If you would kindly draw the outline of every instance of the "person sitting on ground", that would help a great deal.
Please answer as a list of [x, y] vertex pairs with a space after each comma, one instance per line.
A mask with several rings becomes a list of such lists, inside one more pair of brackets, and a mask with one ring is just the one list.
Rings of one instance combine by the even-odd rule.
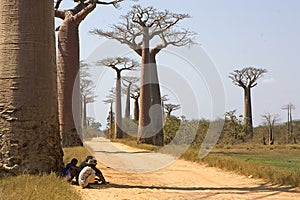
[[76, 158], [73, 158], [70, 163], [68, 163], [64, 169], [62, 171], [62, 177], [64, 177], [69, 181], [71, 182], [73, 178], [77, 176], [80, 170], [79, 169], [76, 165], [77, 165], [78, 161]]
[[78, 179], [79, 186], [81, 186], [83, 188], [89, 187], [89, 184], [95, 182], [96, 172], [92, 167], [96, 165], [96, 161], [94, 159], [90, 159], [86, 162], [86, 166], [81, 170], [79, 174]]
[[[108, 184], [110, 183], [106, 181], [101, 171], [96, 167], [97, 163], [97, 160], [92, 157], [94, 156], [87, 156], [85, 160], [86, 161], [84, 161], [80, 164], [79, 169], [82, 170], [87, 164], [88, 160], [93, 159], [95, 161], [95, 165], [93, 166], [92, 166], [96, 173], [96, 177], [98, 177], [98, 179], [96, 179], [95, 183], [97, 183], [97, 182], [101, 184]], [[78, 176], [77, 178], [77, 183], [78, 181]]]
[[90, 156], [90, 155], [86, 157], [84, 161], [80, 164], [78, 168], [81, 170], [88, 164], [85, 164], [89, 161], [87, 160], [93, 159], [93, 156]]

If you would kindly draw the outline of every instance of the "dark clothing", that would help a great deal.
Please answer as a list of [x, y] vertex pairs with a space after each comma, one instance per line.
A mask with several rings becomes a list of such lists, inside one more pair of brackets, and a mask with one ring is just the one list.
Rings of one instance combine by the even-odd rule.
[[80, 171], [77, 166], [72, 163], [68, 163], [64, 169], [62, 171], [62, 177], [65, 177], [68, 181], [72, 181], [72, 179], [78, 175]]
[[72, 168], [72, 167], [76, 167], [74, 164], [70, 163], [68, 163], [64, 169], [62, 171], [62, 175], [64, 178], [67, 174], [68, 170]]

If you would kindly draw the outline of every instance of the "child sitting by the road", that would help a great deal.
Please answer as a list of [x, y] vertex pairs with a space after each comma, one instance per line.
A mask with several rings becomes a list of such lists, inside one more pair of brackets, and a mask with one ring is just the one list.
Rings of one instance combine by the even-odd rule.
[[[106, 181], [101, 171], [96, 167], [97, 163], [97, 160], [95, 159], [91, 156], [87, 156], [85, 160], [85, 161], [80, 164], [79, 169], [82, 171], [87, 164], [89, 160], [93, 160], [95, 162], [94, 165], [91, 165], [92, 169], [95, 171], [96, 177], [99, 177], [95, 179], [95, 183], [98, 183], [99, 180], [99, 183], [104, 184], [108, 184], [110, 183]], [[79, 180], [79, 177], [78, 178]]]
[[73, 158], [70, 163], [68, 163], [64, 169], [62, 171], [62, 177], [64, 177], [69, 181], [71, 182], [75, 176], [76, 177], [79, 173], [80, 169], [76, 166], [78, 162], [79, 161], [75, 158]]
[[95, 182], [96, 172], [93, 168], [96, 164], [95, 160], [94, 159], [90, 159], [86, 162], [86, 166], [81, 170], [79, 174], [78, 179], [79, 186], [81, 186], [83, 188], [89, 187], [89, 184]]

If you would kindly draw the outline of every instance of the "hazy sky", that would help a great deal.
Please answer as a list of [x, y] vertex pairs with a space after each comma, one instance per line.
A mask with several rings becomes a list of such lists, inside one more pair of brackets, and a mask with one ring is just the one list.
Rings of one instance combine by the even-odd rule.
[[[172, 103], [179, 103], [183, 105], [183, 109], [173, 114], [186, 116], [190, 118], [212, 118], [215, 98], [219, 98], [225, 105], [224, 111], [236, 109], [238, 114], [243, 114], [243, 90], [232, 83], [228, 76], [233, 70], [245, 67], [267, 68], [268, 72], [258, 81], [258, 85], [252, 89], [252, 101], [254, 125], [259, 125], [262, 121], [261, 115], [267, 112], [274, 114], [279, 114], [282, 122], [287, 120], [286, 111], [281, 110], [282, 106], [290, 103], [294, 104], [296, 108], [293, 112], [294, 119], [300, 119], [300, 36], [300, 1], [296, 0], [191, 0], [184, 1], [180, 0], [141, 0], [137, 2], [143, 6], [152, 6], [160, 10], [168, 9], [173, 12], [190, 14], [192, 18], [186, 20], [179, 24], [179, 27], [187, 28], [197, 33], [196, 40], [202, 49], [197, 58], [203, 58], [199, 62], [200, 72], [197, 76], [191, 63], [195, 64], [192, 57], [188, 59], [172, 54], [173, 50], [167, 49], [159, 55], [158, 59], [160, 79], [162, 83], [162, 94], [168, 94]], [[135, 3], [130, 1], [121, 3], [121, 9], [117, 10], [111, 6], [99, 6], [80, 24], [80, 35], [81, 59], [91, 63], [95, 60], [100, 59], [107, 55], [111, 56], [118, 51], [123, 54], [129, 51], [110, 44], [107, 40], [87, 33], [94, 28], [109, 30], [109, 26], [120, 21], [119, 16], [128, 12]], [[96, 103], [89, 106], [89, 115], [93, 116], [105, 126], [108, 109], [108, 105], [104, 105], [102, 101], [107, 94], [107, 90], [113, 86], [115, 77], [113, 71], [98, 72], [92, 69], [93, 78], [97, 85], [96, 90], [98, 97]], [[207, 77], [214, 77], [206, 71], [206, 67], [211, 67], [211, 73], [221, 78], [215, 81], [217, 85], [222, 82], [223, 91], [217, 92], [221, 97], [215, 96], [214, 84]], [[67, 9], [75, 5], [72, 0], [64, 0], [61, 7]], [[193, 98], [190, 103], [185, 99], [192, 94]], [[127, 54], [139, 60], [132, 52]], [[223, 92], [225, 95], [224, 102], [221, 96]], [[109, 48], [115, 48], [119, 48], [115, 52]], [[178, 85], [178, 82], [186, 83]], [[59, 20], [55, 21], [59, 24]]]

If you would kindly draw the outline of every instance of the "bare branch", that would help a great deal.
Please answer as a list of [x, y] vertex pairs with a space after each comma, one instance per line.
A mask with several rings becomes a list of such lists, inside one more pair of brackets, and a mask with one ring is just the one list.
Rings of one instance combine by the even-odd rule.
[[228, 76], [233, 82], [236, 85], [240, 87], [247, 88], [245, 87], [251, 88], [256, 86], [257, 85], [256, 81], [263, 76], [263, 74], [267, 73], [267, 71], [266, 69], [262, 69], [251, 67], [246, 67], [248, 68], [244, 68], [241, 70], [236, 70]]
[[60, 5], [60, 2], [61, 4], [62, 0], [57, 0], [55, 5], [55, 9], [58, 9]]
[[96, 62], [97, 67], [98, 66], [102, 66], [109, 67], [113, 69], [118, 72], [120, 72], [124, 70], [136, 70], [140, 65], [136, 60], [126, 57], [109, 57], [111, 58], [106, 58]]
[[114, 39], [122, 43], [127, 45], [137, 53], [141, 56], [142, 42], [144, 38], [146, 28], [149, 32], [149, 37], [146, 39], [151, 40], [156, 36], [161, 38], [161, 44], [158, 44], [153, 50], [152, 48], [152, 53], [158, 53], [161, 49], [165, 48], [169, 45], [177, 46], [178, 47], [187, 45], [194, 44], [194, 37], [195, 33], [185, 29], [178, 30], [174, 28], [179, 22], [186, 18], [190, 18], [190, 16], [186, 14], [178, 14], [172, 13], [166, 10], [162, 12], [158, 11], [152, 7], [143, 8], [139, 5], [135, 5], [125, 16], [121, 16], [122, 22], [112, 26], [110, 31], [105, 31], [98, 29], [93, 29], [90, 33], [111, 39]]

